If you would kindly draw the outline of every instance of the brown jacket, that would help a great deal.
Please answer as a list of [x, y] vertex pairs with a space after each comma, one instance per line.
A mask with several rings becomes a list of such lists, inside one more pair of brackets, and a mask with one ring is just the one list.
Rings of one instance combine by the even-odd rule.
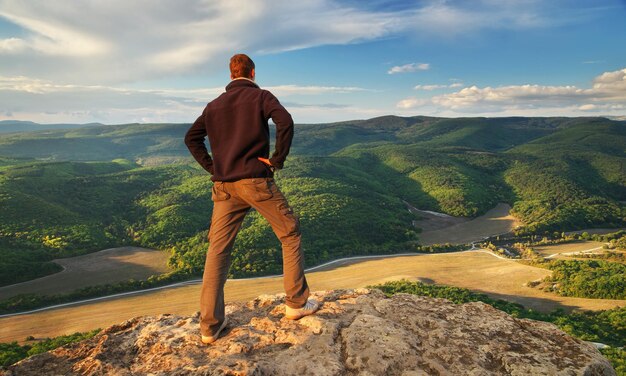
[[[212, 174], [212, 181], [235, 181], [245, 178], [273, 177], [273, 173], [267, 165], [257, 159], [259, 157], [268, 158], [270, 150], [269, 130], [268, 121], [270, 117], [276, 125], [276, 140], [275, 151], [269, 160], [275, 168], [282, 168], [292, 143], [294, 124], [291, 116], [271, 92], [261, 89], [252, 81], [245, 79], [235, 79], [227, 85], [226, 92], [207, 104], [203, 112], [188, 131], [185, 137], [185, 143], [196, 161], [207, 171]], [[208, 153], [203, 139], [208, 136], [212, 158]]]

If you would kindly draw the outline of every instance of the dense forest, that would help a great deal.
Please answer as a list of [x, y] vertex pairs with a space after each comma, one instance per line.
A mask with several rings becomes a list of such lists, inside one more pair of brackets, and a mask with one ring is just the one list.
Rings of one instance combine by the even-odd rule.
[[[521, 235], [593, 227], [614, 227], [626, 225], [626, 149], [626, 123], [599, 118], [446, 118], [388, 116], [369, 120], [324, 124], [297, 125], [292, 152], [285, 167], [275, 178], [301, 220], [307, 267], [349, 255], [376, 254], [414, 250], [419, 242], [419, 230], [411, 225], [416, 216], [407, 211], [403, 200], [418, 208], [460, 216], [476, 217], [501, 202], [508, 202], [525, 225], [517, 230]], [[49, 260], [87, 253], [114, 246], [131, 245], [159, 248], [171, 252], [170, 264], [178, 271], [197, 275], [202, 267], [211, 212], [209, 176], [193, 163], [181, 139], [189, 124], [132, 124], [124, 125], [91, 125], [75, 129], [60, 129], [4, 134], [0, 139], [0, 257], [0, 286], [59, 271], [59, 267]], [[280, 246], [267, 223], [256, 213], [249, 214], [235, 245], [231, 276], [260, 275], [280, 272]]]

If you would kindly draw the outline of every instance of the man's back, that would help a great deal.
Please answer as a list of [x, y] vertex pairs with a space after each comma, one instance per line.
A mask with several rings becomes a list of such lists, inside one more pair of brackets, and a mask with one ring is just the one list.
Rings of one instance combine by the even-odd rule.
[[[236, 181], [244, 178], [273, 177], [273, 170], [257, 158], [268, 158], [270, 149], [268, 120], [272, 118], [277, 127], [277, 140], [274, 154], [270, 160], [273, 166], [281, 168], [288, 153], [293, 135], [293, 121], [290, 115], [273, 95], [268, 91], [260, 89], [253, 81], [246, 79], [235, 79], [226, 88], [226, 92], [208, 104], [202, 114], [190, 129], [185, 138], [185, 142], [194, 156], [212, 175], [213, 181]], [[211, 165], [202, 162], [195, 155], [205, 156], [204, 139], [205, 134], [209, 139], [213, 159]]]

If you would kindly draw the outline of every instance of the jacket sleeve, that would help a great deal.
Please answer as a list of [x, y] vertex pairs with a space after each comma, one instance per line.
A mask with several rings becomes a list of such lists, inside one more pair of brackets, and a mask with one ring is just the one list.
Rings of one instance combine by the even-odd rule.
[[283, 107], [275, 96], [266, 90], [266, 94], [264, 102], [264, 111], [267, 117], [272, 119], [276, 126], [276, 137], [275, 150], [270, 159], [271, 165], [279, 169], [283, 168], [283, 165], [290, 150], [294, 132], [294, 123], [292, 118], [288, 111]]
[[198, 118], [187, 132], [184, 141], [187, 147], [197, 162], [208, 172], [212, 174], [214, 173], [213, 161], [207, 150], [205, 143], [206, 132], [205, 123], [205, 114], [204, 113]]

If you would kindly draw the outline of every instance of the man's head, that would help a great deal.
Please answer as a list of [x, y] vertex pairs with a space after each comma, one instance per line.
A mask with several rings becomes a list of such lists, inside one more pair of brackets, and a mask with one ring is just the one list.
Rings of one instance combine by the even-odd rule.
[[244, 54], [237, 54], [230, 58], [230, 65], [231, 79], [242, 78], [246, 78], [254, 80], [255, 76], [255, 65], [251, 58]]

